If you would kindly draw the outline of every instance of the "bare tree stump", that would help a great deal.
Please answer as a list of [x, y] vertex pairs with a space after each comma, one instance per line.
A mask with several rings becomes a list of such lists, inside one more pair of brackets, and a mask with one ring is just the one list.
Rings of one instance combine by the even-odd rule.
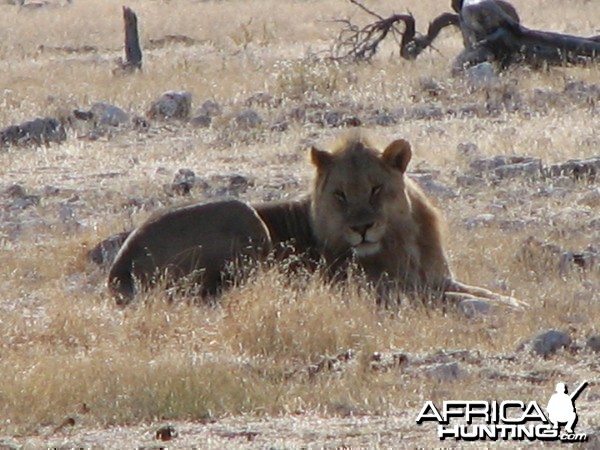
[[142, 53], [139, 39], [137, 23], [137, 17], [134, 11], [123, 5], [123, 13], [125, 37], [125, 61], [121, 61], [119, 65], [118, 72], [123, 73], [130, 73], [142, 69]]

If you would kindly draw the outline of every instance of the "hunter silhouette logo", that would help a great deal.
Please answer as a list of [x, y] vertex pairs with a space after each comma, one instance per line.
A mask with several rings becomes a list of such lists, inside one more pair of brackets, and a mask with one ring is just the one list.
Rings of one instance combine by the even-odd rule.
[[556, 392], [551, 397], [547, 405], [548, 417], [552, 423], [554, 429], [559, 429], [559, 423], [566, 423], [565, 432], [572, 435], [574, 433], [573, 429], [577, 421], [577, 415], [574, 402], [577, 397], [589, 382], [585, 381], [570, 395], [568, 395], [566, 385], [563, 383], [557, 383], [556, 388]]
[[[588, 384], [585, 380], [569, 395], [565, 384], [561, 382], [556, 384], [555, 392], [549, 400], [545, 413], [536, 401], [525, 402], [517, 400], [491, 401], [483, 401], [445, 400], [438, 409], [433, 401], [426, 401], [416, 419], [417, 424], [431, 421], [437, 423], [437, 434], [440, 440], [450, 439], [470, 441], [481, 440], [508, 440], [523, 441], [546, 440], [544, 441], [558, 440], [568, 442], [586, 441], [588, 436], [584, 433], [574, 434], [574, 428], [578, 418], [574, 401]], [[565, 424], [564, 431], [560, 430], [560, 424]]]

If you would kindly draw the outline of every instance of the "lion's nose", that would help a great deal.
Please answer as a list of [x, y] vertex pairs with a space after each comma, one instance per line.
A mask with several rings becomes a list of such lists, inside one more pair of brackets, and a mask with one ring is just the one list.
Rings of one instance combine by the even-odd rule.
[[366, 233], [374, 224], [373, 222], [369, 222], [369, 223], [362, 224], [354, 226], [351, 227], [351, 229], [360, 235], [364, 238]]

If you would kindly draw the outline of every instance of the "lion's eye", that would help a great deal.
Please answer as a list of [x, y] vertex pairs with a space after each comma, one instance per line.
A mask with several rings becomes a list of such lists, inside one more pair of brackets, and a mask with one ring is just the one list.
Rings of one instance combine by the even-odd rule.
[[346, 202], [346, 197], [344, 192], [340, 190], [336, 190], [335, 192], [334, 190], [334, 195], [339, 202], [340, 200], [340, 203], [345, 204]]
[[381, 192], [383, 188], [383, 185], [378, 185], [374, 187], [373, 186], [371, 193], [371, 198], [376, 198]]

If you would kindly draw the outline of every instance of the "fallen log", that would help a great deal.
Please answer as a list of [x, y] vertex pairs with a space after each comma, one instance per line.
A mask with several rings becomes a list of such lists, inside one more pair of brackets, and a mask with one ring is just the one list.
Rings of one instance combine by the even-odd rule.
[[515, 8], [503, 0], [459, 1], [454, 0], [452, 4], [453, 8], [459, 12], [460, 27], [465, 45], [465, 50], [458, 56], [452, 68], [456, 71], [487, 61], [498, 64], [503, 69], [511, 65], [524, 63], [534, 67], [547, 65], [584, 64], [600, 59], [600, 40], [598, 36], [588, 38], [552, 32], [533, 30], [522, 25]]
[[[430, 23], [426, 34], [417, 33], [414, 16], [407, 14], [395, 14], [386, 18], [367, 8], [357, 0], [348, 0], [378, 20], [361, 28], [353, 24], [348, 20], [337, 20], [345, 25], [334, 43], [332, 57], [338, 60], [368, 61], [375, 55], [381, 42], [391, 34], [400, 45], [400, 56], [405, 59], [414, 60], [427, 48], [432, 46], [433, 42], [444, 27], [453, 26], [460, 28], [463, 38], [464, 49], [453, 62], [453, 72], [459, 72], [471, 66], [484, 62], [495, 63], [501, 70], [513, 64], [526, 64], [536, 67], [548, 65], [583, 64], [600, 60], [600, 36], [586, 38], [553, 32], [533, 30], [522, 25], [517, 10], [505, 0], [451, 0], [451, 6], [455, 13], [446, 12], [438, 16]], [[397, 26], [400, 22], [404, 24], [404, 31], [400, 32]]]

